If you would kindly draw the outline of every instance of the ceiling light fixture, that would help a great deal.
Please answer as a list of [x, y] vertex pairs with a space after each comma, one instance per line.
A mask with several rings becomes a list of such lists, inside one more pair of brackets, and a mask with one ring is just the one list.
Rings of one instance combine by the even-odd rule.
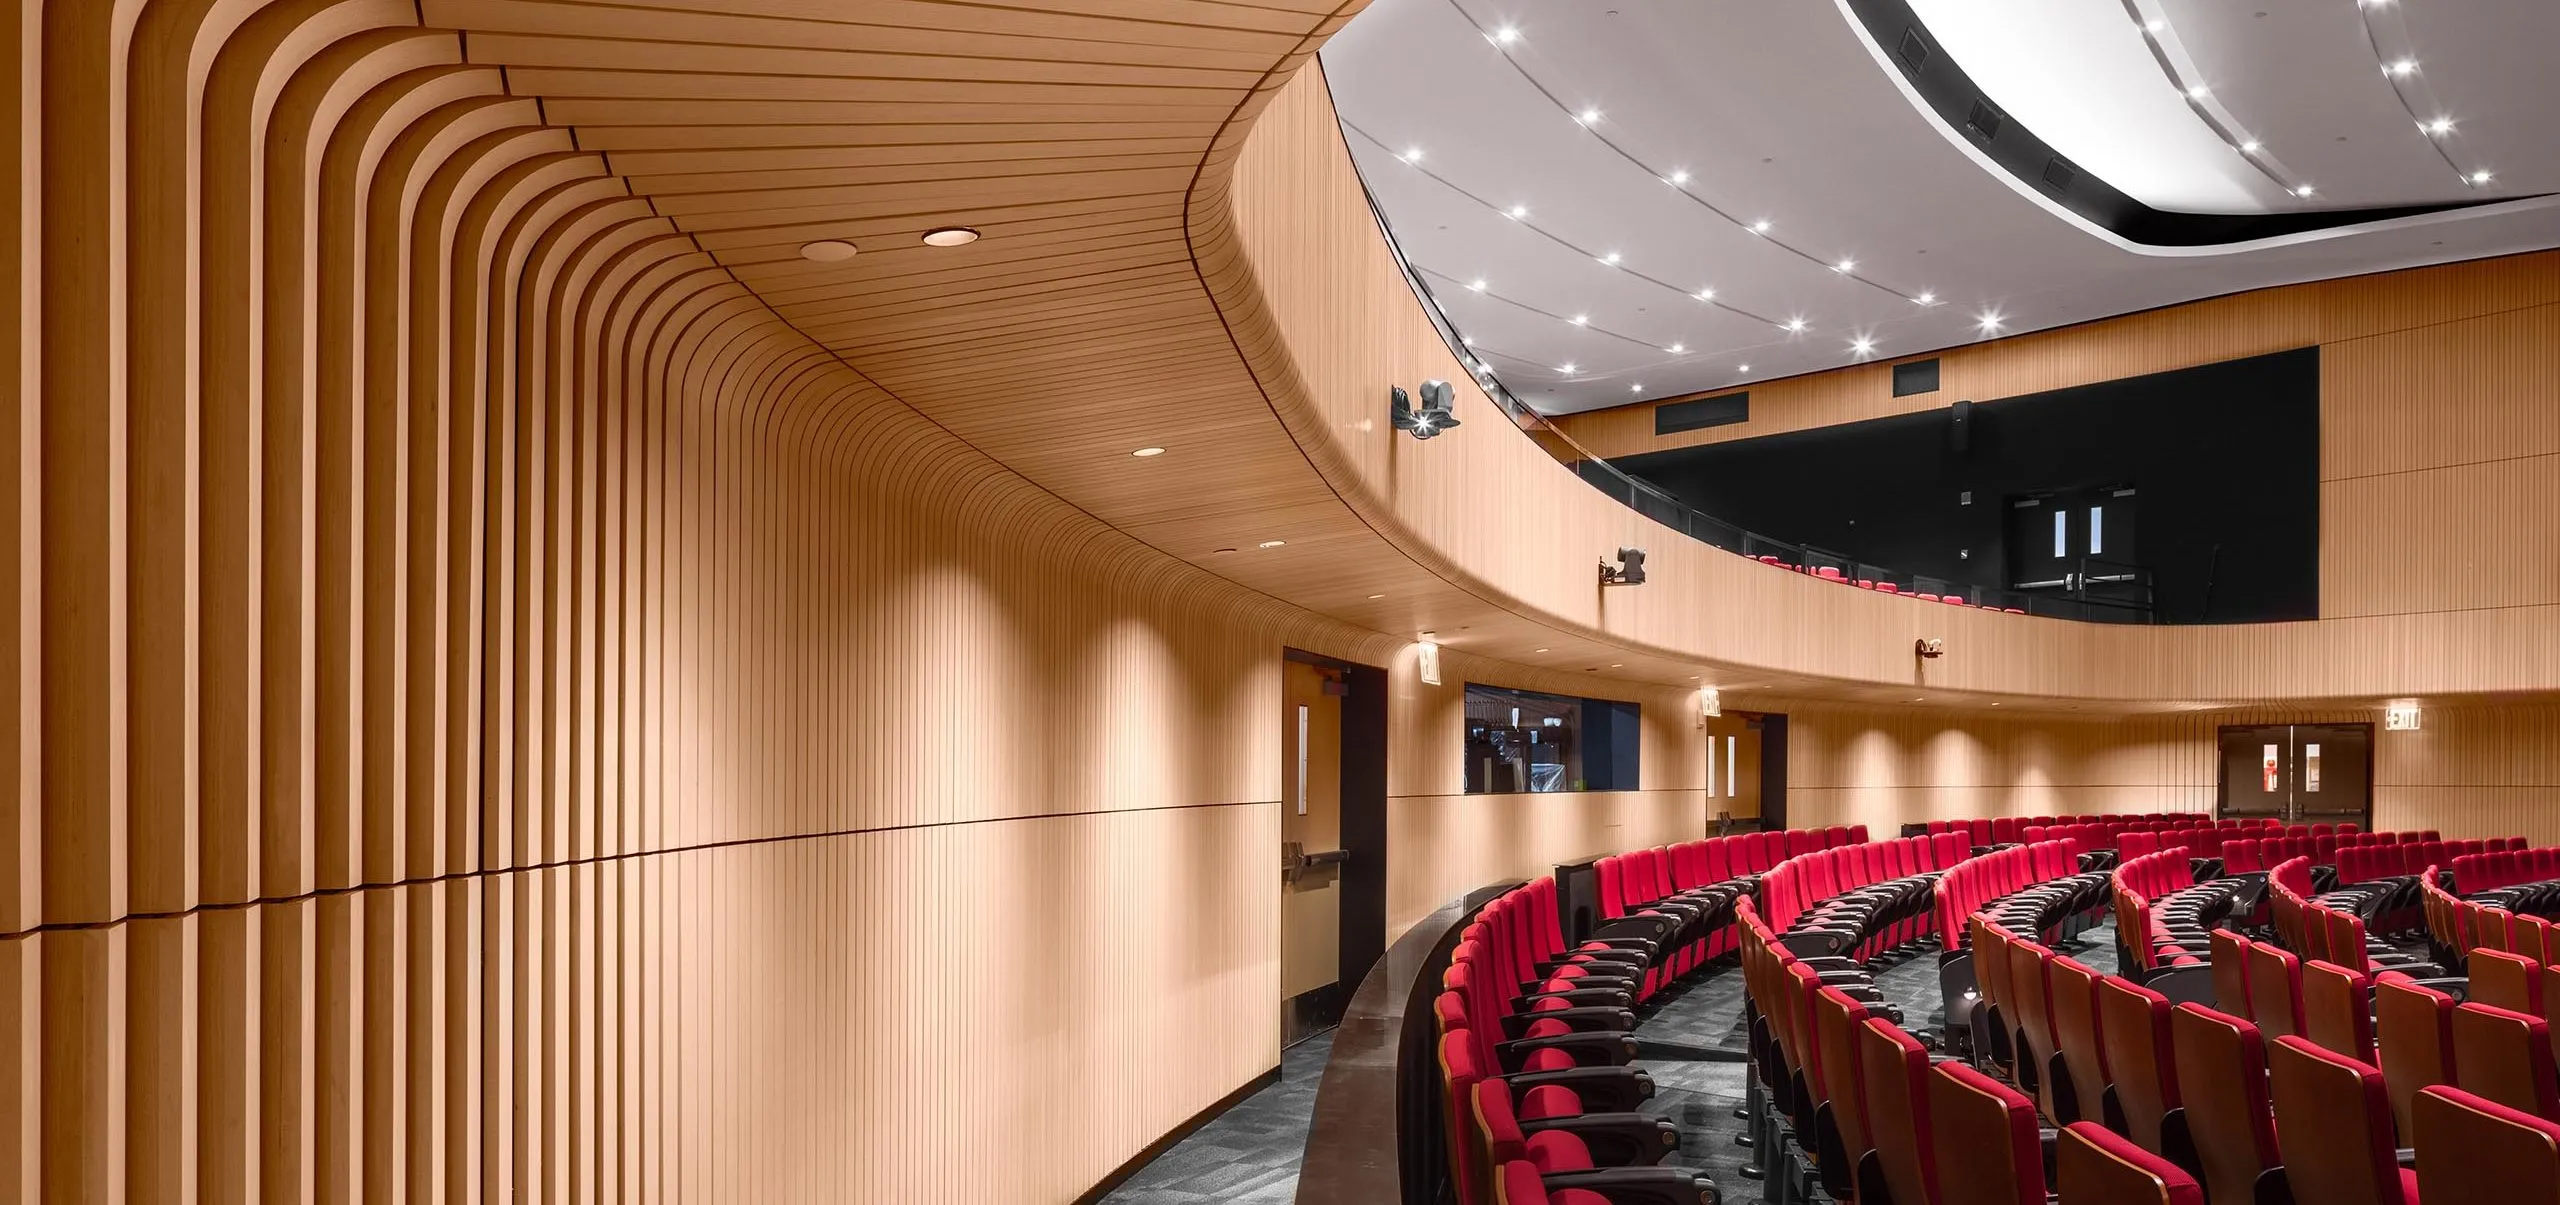
[[1863, 356], [1873, 353], [1875, 345], [1872, 338], [1864, 336], [1854, 338], [1851, 346], [1854, 353]]
[[1486, 290], [1487, 286], [1487, 281], [1482, 278], [1478, 278], [1471, 281], [1468, 287], [1471, 291], [1482, 292]]
[[1697, 299], [1703, 302], [1709, 302], [1713, 300], [1715, 296], [1715, 290], [1712, 287], [1700, 289], [1695, 295]]
[[963, 226], [949, 226], [931, 230], [922, 235], [922, 241], [928, 245], [938, 247], [957, 247], [978, 241], [981, 236], [977, 230]]
[[1635, 383], [1630, 386], [1630, 393], [1641, 393], [1645, 387], [1640, 383]]
[[1595, 107], [1587, 107], [1576, 116], [1577, 121], [1585, 126], [1596, 124], [1601, 118], [1602, 114], [1600, 110]]
[[2385, 67], [2386, 73], [2395, 78], [2404, 78], [2413, 74], [2418, 70], [2418, 62], [2412, 58], [2403, 58], [2392, 62]]
[[1474, 341], [1471, 335], [1466, 336], [1462, 336], [1462, 345], [1469, 347], [1474, 346]]
[[1366, 597], [1372, 601], [1383, 599], [1386, 595], [1382, 594], [1372, 594]]
[[2239, 145], [2239, 150], [2245, 154], [2256, 154], [2261, 148], [2261, 143], [2253, 139], [2243, 141]]
[[1275, 539], [1260, 542], [1257, 546], [1262, 549], [1272, 549], [1285, 546], [1286, 541]]
[[2142, 28], [2148, 33], [2157, 34], [2166, 30], [2166, 22], [2158, 19], [2153, 19], [2144, 23]]
[[1808, 329], [1808, 321], [1801, 317], [1791, 317], [1782, 328], [1791, 333], [1801, 333]]
[[2295, 187], [2292, 191], [2298, 197], [2306, 198], [2314, 195], [2316, 188], [2311, 184], [2305, 183]]
[[1424, 157], [1424, 153], [1420, 147], [1408, 147], [1400, 157], [1404, 161], [1410, 164], [1418, 162]]
[[2198, 84], [2189, 87], [2186, 91], [2187, 96], [2192, 99], [2200, 100], [2206, 98], [2210, 95], [2210, 90], [2206, 85]]
[[1683, 169], [1675, 169], [1668, 177], [1669, 182], [1676, 186], [1685, 184], [1690, 179], [1690, 173]]
[[2424, 123], [2423, 128], [2432, 134], [2440, 136], [2450, 134], [2455, 127], [2452, 118], [2439, 116], [2430, 122]]
[[2469, 181], [2475, 185], [2484, 185], [2491, 182], [2494, 178], [2493, 173], [2486, 170], [2478, 170], [2470, 174]]
[[1854, 271], [1856, 264], [1853, 259], [1844, 259], [1832, 266], [1834, 271], [1843, 274], [1847, 274]]
[[1766, 235], [1773, 225], [1770, 220], [1764, 218], [1755, 221], [1751, 224], [1750, 228], [1753, 233]]
[[853, 258], [859, 250], [852, 242], [838, 240], [819, 240], [803, 244], [799, 251], [804, 259], [814, 262], [828, 263], [839, 262]]
[[1151, 458], [1164, 454], [1166, 449], [1162, 447], [1151, 446], [1135, 449], [1130, 455], [1140, 458]]
[[1987, 333], [1997, 332], [2001, 327], [2004, 321], [2003, 316], [1996, 311], [1989, 311], [1981, 314], [1978, 320], [1979, 329]]
[[1559, 371], [1568, 375], [1578, 372], [1576, 364], [1568, 362], [1559, 366]]
[[1575, 314], [1570, 321], [1574, 326], [1586, 326], [1589, 322], [1586, 314]]
[[1504, 26], [1499, 28], [1490, 36], [1490, 40], [1499, 45], [1508, 45], [1517, 41], [1521, 33], [1513, 26]]
[[1745, 363], [1737, 365], [1737, 372], [1747, 373], [1752, 369], [1749, 364]]
[[1673, 343], [1667, 350], [1674, 354], [1681, 354], [1685, 353], [1685, 345], [1681, 343]]
[[1606, 265], [1615, 266], [1621, 262], [1621, 253], [1613, 251], [1601, 257], [1599, 261]]
[[1926, 306], [1934, 305], [1937, 301], [1935, 293], [1931, 291], [1924, 291], [1912, 299], [1915, 304]]

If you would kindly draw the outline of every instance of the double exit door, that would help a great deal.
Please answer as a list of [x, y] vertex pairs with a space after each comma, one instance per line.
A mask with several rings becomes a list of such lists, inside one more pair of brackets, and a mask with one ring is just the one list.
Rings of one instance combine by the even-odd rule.
[[2287, 822], [2316, 823], [2353, 822], [2370, 829], [2372, 727], [2368, 724], [2296, 724], [2223, 727], [2220, 731], [2220, 815], [2227, 817], [2273, 817]]

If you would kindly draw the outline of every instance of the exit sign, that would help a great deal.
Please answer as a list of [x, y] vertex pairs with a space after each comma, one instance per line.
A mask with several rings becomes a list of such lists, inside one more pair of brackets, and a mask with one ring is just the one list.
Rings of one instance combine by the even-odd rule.
[[2421, 712], [2419, 706], [2413, 705], [2394, 705], [2386, 708], [2384, 726], [2387, 731], [2413, 731], [2421, 729]]

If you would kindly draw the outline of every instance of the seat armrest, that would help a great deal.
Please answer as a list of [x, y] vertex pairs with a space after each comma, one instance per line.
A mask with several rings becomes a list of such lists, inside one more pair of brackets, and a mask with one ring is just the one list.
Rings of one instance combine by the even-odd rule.
[[1568, 1132], [1582, 1139], [1595, 1164], [1604, 1167], [1630, 1167], [1656, 1164], [1679, 1147], [1678, 1128], [1671, 1120], [1629, 1111], [1587, 1113], [1570, 1117], [1519, 1121], [1524, 1135], [1550, 1131]]
[[1589, 1111], [1609, 1113], [1632, 1112], [1654, 1095], [1655, 1087], [1650, 1075], [1642, 1069], [1619, 1066], [1594, 1066], [1555, 1071], [1515, 1074], [1503, 1077], [1516, 1097], [1523, 1097], [1534, 1088], [1548, 1086], [1562, 1087], [1572, 1092]]
[[[1631, 1010], [1634, 1002], [1632, 990], [1621, 987], [1578, 987], [1564, 990], [1532, 992], [1519, 998], [1524, 1005], [1547, 1000], [1562, 1000], [1572, 1007], [1593, 1007]], [[1518, 1015], [1532, 1017], [1549, 1014], [1523, 1013]]]
[[1616, 1168], [1548, 1174], [1542, 1178], [1551, 1195], [1571, 1188], [1596, 1193], [1616, 1205], [1716, 1205], [1719, 1196], [1711, 1180], [1690, 1170], [1674, 1168]]
[[1621, 1066], [1634, 1060], [1637, 1052], [1637, 1042], [1631, 1033], [1621, 1032], [1576, 1032], [1540, 1038], [1528, 1038], [1496, 1044], [1496, 1053], [1506, 1072], [1516, 1072], [1529, 1054], [1548, 1049], [1565, 1051], [1579, 1067], [1588, 1068]]
[[1617, 1031], [1633, 1030], [1636, 1022], [1632, 1009], [1612, 1007], [1571, 1007], [1563, 1009], [1531, 1013], [1507, 1013], [1501, 1018], [1506, 1037], [1515, 1040], [1523, 1036], [1531, 1025], [1537, 1022], [1551, 1020], [1560, 1021], [1574, 1032]]

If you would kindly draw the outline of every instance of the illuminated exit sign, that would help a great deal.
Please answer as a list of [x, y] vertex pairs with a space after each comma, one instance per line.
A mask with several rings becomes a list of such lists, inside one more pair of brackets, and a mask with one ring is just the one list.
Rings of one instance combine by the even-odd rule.
[[2393, 705], [2386, 708], [2384, 726], [2387, 731], [2413, 731], [2421, 729], [2421, 710], [2416, 704], [2408, 705]]

